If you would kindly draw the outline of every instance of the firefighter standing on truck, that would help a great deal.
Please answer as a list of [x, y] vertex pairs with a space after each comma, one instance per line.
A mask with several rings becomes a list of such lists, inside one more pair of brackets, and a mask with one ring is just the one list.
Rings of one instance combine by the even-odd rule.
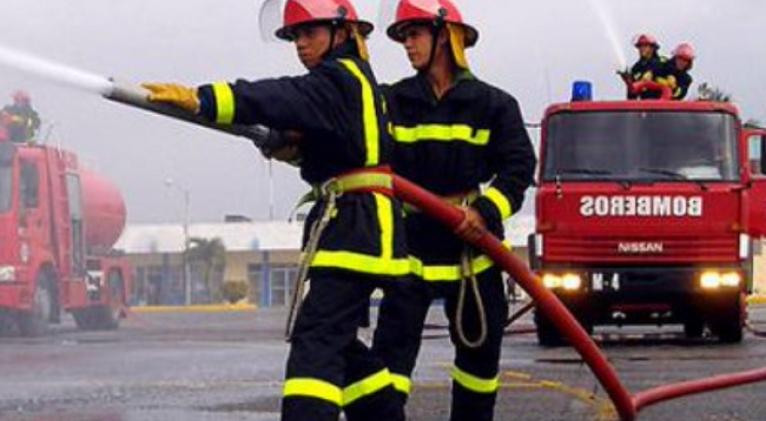
[[630, 87], [634, 82], [645, 81], [651, 81], [656, 73], [664, 64], [667, 60], [659, 55], [660, 45], [656, 38], [649, 34], [640, 34], [635, 38], [634, 45], [639, 53], [639, 60], [627, 71], [620, 74], [628, 86], [628, 99], [659, 99], [660, 93], [653, 91], [645, 91], [639, 94], [632, 91]]
[[[450, 0], [400, 0], [395, 21], [388, 29], [389, 37], [403, 45], [417, 74], [385, 89], [395, 143], [394, 171], [464, 209], [466, 218], [456, 233], [465, 238], [476, 238], [489, 233], [503, 239], [503, 222], [521, 208], [525, 192], [532, 182], [536, 159], [516, 100], [510, 95], [478, 79], [469, 69], [464, 50], [478, 42], [478, 30], [464, 22], [458, 9]], [[455, 348], [452, 390], [451, 421], [483, 421], [492, 419], [499, 382], [498, 372], [502, 337], [508, 310], [501, 271], [488, 257], [474, 252], [454, 233], [416, 209], [408, 209], [406, 219], [408, 248], [411, 256], [413, 281], [401, 284], [387, 292], [381, 304], [373, 351], [384, 359], [395, 379], [400, 398], [405, 401], [410, 391], [410, 378], [418, 353], [426, 315], [433, 299], [443, 297], [452, 342]], [[480, 193], [480, 185], [486, 183], [488, 187]]]
[[24, 91], [16, 91], [13, 95], [13, 104], [5, 106], [2, 111], [4, 122], [9, 133], [11, 141], [21, 143], [31, 141], [34, 137], [41, 124], [39, 116], [32, 106], [30, 95]]
[[[393, 197], [391, 173], [387, 166], [392, 150], [381, 94], [369, 64], [365, 38], [374, 29], [370, 23], [360, 20], [349, 0], [288, 0], [284, 10], [282, 28], [277, 31], [278, 37], [295, 43], [300, 60], [309, 71], [307, 75], [249, 82], [217, 83], [192, 89], [177, 85], [145, 84], [152, 92], [150, 100], [173, 103], [221, 124], [263, 125], [276, 130], [300, 133], [300, 166], [302, 178], [315, 186], [317, 200], [308, 217], [304, 237], [304, 264], [308, 263], [311, 287], [298, 313], [292, 334], [282, 404], [282, 421], [336, 421], [343, 406], [353, 405], [365, 410], [368, 420], [400, 420], [404, 418], [402, 403], [397, 399], [389, 372], [357, 338], [357, 330], [362, 321], [371, 294], [376, 287], [388, 288], [409, 271], [401, 204]], [[295, 157], [283, 157], [287, 161], [295, 161]], [[355, 367], [350, 375], [348, 367]]]
[[696, 56], [695, 50], [691, 44], [686, 43], [682, 43], [674, 49], [672, 59], [668, 61], [656, 72], [654, 80], [660, 84], [669, 87], [672, 92], [672, 100], [681, 100], [685, 98], [693, 81], [693, 79], [689, 73], [693, 66]]

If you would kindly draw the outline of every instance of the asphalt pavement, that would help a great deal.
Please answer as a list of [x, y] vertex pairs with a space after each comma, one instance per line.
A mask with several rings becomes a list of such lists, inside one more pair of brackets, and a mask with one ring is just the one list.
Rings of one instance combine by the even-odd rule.
[[[131, 314], [117, 332], [80, 332], [68, 318], [44, 338], [17, 338], [10, 331], [0, 335], [0, 420], [18, 421], [247, 420], [277, 420], [283, 368], [288, 347], [282, 337], [285, 314], [284, 310], [261, 310], [253, 312]], [[604, 392], [575, 352], [567, 348], [545, 349], [538, 346], [533, 333], [507, 336], [502, 359], [502, 385], [496, 412], [496, 420], [604, 420], [616, 419]], [[710, 339], [690, 341], [683, 338], [679, 328], [597, 329], [597, 338], [629, 389], [633, 392], [666, 383], [766, 366], [766, 340], [749, 333], [740, 345], [721, 345]], [[408, 409], [410, 421], [448, 420], [452, 350], [443, 327], [441, 311], [434, 307], [415, 377], [415, 387]], [[766, 420], [766, 383], [661, 404], [642, 413], [640, 420]], [[766, 330], [766, 308], [751, 309], [752, 326]], [[518, 326], [531, 326], [528, 317], [517, 322]]]

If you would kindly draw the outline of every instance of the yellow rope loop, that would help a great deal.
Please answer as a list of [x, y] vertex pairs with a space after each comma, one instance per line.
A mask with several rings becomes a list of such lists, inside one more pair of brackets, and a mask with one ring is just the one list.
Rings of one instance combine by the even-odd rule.
[[[457, 306], [455, 320], [456, 329], [460, 342], [468, 348], [475, 349], [480, 348], [486, 341], [488, 334], [488, 329], [484, 304], [479, 287], [478, 280], [472, 264], [473, 259], [471, 250], [467, 246], [461, 256], [462, 279], [461, 279]], [[479, 318], [479, 334], [477, 339], [473, 341], [469, 340], [465, 332], [464, 321], [463, 317], [466, 297], [466, 291], [469, 284], [475, 301], [477, 314]]]
[[330, 184], [326, 183], [322, 188], [325, 200], [324, 208], [320, 216], [311, 226], [306, 247], [303, 253], [299, 270], [295, 289], [291, 298], [290, 307], [286, 327], [285, 335], [288, 342], [291, 340], [296, 320], [302, 306], [305, 292], [305, 284], [309, 282], [308, 277], [309, 268], [316, 254], [322, 234], [329, 223], [336, 208], [336, 204], [337, 199], [341, 193], [337, 192], [331, 188], [324, 188]]

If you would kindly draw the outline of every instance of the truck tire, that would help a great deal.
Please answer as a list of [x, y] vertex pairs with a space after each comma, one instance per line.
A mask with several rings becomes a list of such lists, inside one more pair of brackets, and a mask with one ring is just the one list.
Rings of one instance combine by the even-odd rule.
[[684, 324], [684, 334], [687, 339], [698, 339], [702, 337], [704, 332], [704, 320], [687, 320]]
[[741, 295], [736, 298], [736, 307], [721, 313], [712, 324], [713, 333], [717, 335], [720, 343], [730, 344], [741, 343], [743, 339], [744, 323], [744, 300]]
[[81, 330], [92, 331], [115, 330], [119, 328], [119, 321], [120, 311], [116, 310], [109, 306], [98, 306], [74, 311], [72, 313], [77, 326]]
[[49, 323], [55, 308], [55, 302], [52, 292], [50, 275], [42, 271], [38, 276], [33, 301], [32, 312], [18, 314], [18, 328], [22, 336], [31, 337], [37, 337], [48, 333]]
[[[568, 342], [553, 323], [546, 317], [536, 312], [535, 315], [535, 322], [537, 330], [538, 344], [544, 347], [556, 347], [567, 346]], [[592, 335], [594, 331], [594, 325], [590, 318], [587, 315], [579, 314], [573, 311], [573, 315], [576, 317], [578, 322], [589, 335]]]
[[123, 302], [123, 297], [122, 290], [124, 286], [124, 281], [121, 274], [117, 271], [110, 271], [108, 278], [108, 282], [110, 294], [110, 300], [108, 304], [79, 310], [73, 312], [73, 316], [78, 327], [82, 330], [115, 330], [119, 328], [120, 319]]

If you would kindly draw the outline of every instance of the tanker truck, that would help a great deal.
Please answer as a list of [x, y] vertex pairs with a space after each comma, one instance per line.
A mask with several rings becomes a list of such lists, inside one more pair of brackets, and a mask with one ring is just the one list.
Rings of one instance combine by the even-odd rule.
[[[741, 342], [746, 313], [746, 295], [753, 290], [753, 243], [766, 233], [766, 167], [760, 155], [766, 138], [766, 131], [744, 127], [737, 108], [730, 104], [700, 101], [684, 102], [663, 100], [606, 102], [585, 100], [550, 106], [542, 124], [541, 164], [536, 202], [536, 233], [530, 237], [530, 260], [546, 286], [556, 294], [590, 333], [597, 325], [682, 325], [687, 338], [699, 338], [708, 330], [723, 343]], [[544, 346], [562, 345], [563, 339], [550, 320], [538, 311], [535, 318], [539, 343]]]
[[115, 186], [101, 176], [82, 167], [74, 153], [49, 146], [6, 142], [0, 142], [0, 317], [14, 324], [23, 336], [37, 336], [46, 333], [50, 323], [61, 323], [63, 313], [70, 313], [81, 330], [115, 330], [125, 313], [131, 273], [127, 259], [112, 248], [125, 226], [126, 210], [121, 194]]

